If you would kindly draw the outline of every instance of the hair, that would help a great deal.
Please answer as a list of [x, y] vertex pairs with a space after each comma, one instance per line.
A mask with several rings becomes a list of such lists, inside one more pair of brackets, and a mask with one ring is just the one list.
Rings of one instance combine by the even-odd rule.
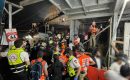
[[127, 55], [123, 54], [124, 53], [120, 53], [116, 55], [116, 61], [121, 60], [125, 62], [127, 62], [128, 58]]
[[127, 77], [130, 76], [130, 65], [128, 64], [124, 64], [126, 65], [121, 66], [120, 73], [123, 77]]
[[4, 52], [10, 47], [8, 45], [0, 45], [0, 52]]
[[14, 42], [14, 46], [17, 48], [20, 48], [22, 46], [24, 39], [19, 39]]
[[54, 61], [55, 61], [59, 59], [59, 55], [55, 54], [54, 53], [53, 59], [54, 57]]
[[42, 50], [39, 50], [37, 56], [37, 58], [43, 58], [43, 54]]

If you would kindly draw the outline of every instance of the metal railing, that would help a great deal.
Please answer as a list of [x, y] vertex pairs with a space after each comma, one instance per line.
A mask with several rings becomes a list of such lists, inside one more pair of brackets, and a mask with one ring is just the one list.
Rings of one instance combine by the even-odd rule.
[[[109, 25], [106, 27], [98, 33], [97, 32], [96, 37], [100, 34], [106, 30], [111, 26]], [[91, 40], [93, 38], [90, 38], [90, 39], [83, 43], [84, 44], [85, 44]]]

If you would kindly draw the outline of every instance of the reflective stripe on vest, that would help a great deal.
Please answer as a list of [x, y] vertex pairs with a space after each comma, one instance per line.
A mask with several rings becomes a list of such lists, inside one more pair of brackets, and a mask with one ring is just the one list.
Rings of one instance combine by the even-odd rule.
[[26, 67], [24, 62], [22, 60], [20, 56], [21, 52], [23, 52], [25, 51], [21, 48], [17, 49], [12, 49], [8, 52], [7, 57], [8, 55], [8, 60], [10, 67], [11, 71], [14, 73], [18, 73], [24, 71]]
[[8, 59], [9, 65], [17, 65], [23, 63], [22, 58], [21, 60], [20, 53], [25, 51], [21, 48], [17, 49], [13, 49], [8, 52]]

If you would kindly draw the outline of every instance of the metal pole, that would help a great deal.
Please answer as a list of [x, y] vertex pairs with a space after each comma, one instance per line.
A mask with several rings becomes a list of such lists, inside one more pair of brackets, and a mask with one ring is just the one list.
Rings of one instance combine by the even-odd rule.
[[124, 0], [124, 2], [120, 15], [118, 21], [117, 26], [117, 28], [119, 24], [123, 14], [128, 1], [126, 0]]
[[9, 29], [12, 29], [12, 5], [10, 4], [8, 5], [9, 11]]
[[109, 52], [108, 59], [108, 68], [110, 65], [111, 61], [110, 57], [111, 53], [111, 47], [112, 35], [112, 18], [111, 16], [110, 22], [110, 26], [109, 39], [109, 50], [108, 54]]
[[[106, 30], [111, 26], [109, 24], [108, 26], [98, 33], [95, 35], [97, 36]], [[90, 41], [91, 37], [90, 39], [83, 43], [84, 44], [85, 44]]]
[[7, 5], [8, 4], [12, 4], [11, 5], [18, 8], [23, 9], [23, 6], [19, 6], [19, 5], [13, 3], [6, 0]]
[[[124, 1], [123, 6], [121, 10], [119, 18], [116, 25], [115, 26], [113, 33], [113, 38], [111, 39], [115, 40], [116, 36], [117, 29], [118, 27], [123, 14], [127, 3], [129, 1], [125, 0]], [[116, 13], [115, 11], [114, 15], [115, 17], [115, 13]], [[117, 13], [117, 15], [118, 15], [118, 14]], [[114, 27], [114, 26], [113, 25], [113, 27]]]

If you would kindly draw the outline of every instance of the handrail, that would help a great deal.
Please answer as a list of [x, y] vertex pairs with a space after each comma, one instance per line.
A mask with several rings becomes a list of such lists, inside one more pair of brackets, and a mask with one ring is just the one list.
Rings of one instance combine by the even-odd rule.
[[[111, 26], [109, 24], [108, 26], [103, 29], [103, 30], [96, 34], [96, 37], [100, 34], [106, 30]], [[90, 38], [90, 39], [83, 43], [84, 44], [85, 44], [91, 40], [93, 38]]]

